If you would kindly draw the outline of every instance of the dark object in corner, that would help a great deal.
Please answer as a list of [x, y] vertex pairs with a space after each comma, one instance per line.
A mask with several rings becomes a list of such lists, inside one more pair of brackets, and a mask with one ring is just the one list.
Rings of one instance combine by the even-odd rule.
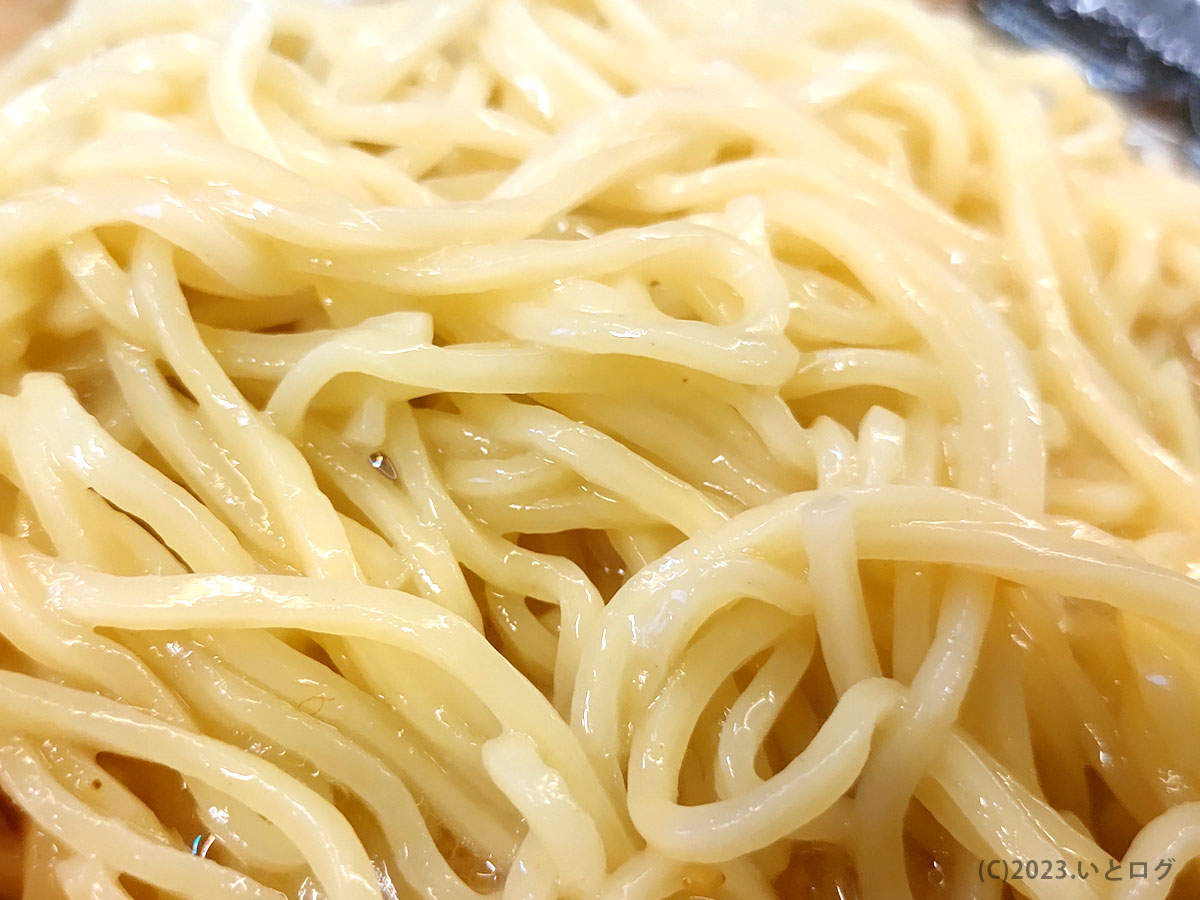
[[1127, 95], [1160, 117], [1183, 120], [1190, 132], [1188, 155], [1200, 161], [1200, 3], [1195, 0], [976, 0], [980, 11], [992, 24], [1029, 46], [1042, 48], [1050, 46], [1064, 50], [1079, 60], [1092, 84], [1101, 90]]

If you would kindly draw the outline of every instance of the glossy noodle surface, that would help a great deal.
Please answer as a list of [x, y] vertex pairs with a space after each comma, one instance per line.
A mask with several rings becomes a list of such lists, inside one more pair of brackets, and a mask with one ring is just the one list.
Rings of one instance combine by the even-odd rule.
[[1001, 900], [1156, 900], [1196, 896], [1189, 860], [1200, 852], [1200, 431], [1196, 394], [1200, 320], [1200, 188], [1192, 178], [1132, 158], [1122, 117], [1060, 61], [996, 50], [965, 24], [901, 2], [418, 0], [363, 5], [215, 0], [84, 0], [0, 67], [0, 897], [27, 900], [194, 898], [502, 900]]

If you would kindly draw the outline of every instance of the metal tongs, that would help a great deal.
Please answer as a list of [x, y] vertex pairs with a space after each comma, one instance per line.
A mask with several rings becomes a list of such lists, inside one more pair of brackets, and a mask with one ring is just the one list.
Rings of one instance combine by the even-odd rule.
[[1180, 140], [1187, 155], [1200, 165], [1200, 0], [976, 0], [976, 5], [988, 22], [1020, 41], [1035, 48], [1057, 47], [1077, 59], [1091, 83], [1099, 89], [1129, 97], [1138, 107], [1161, 120], [1178, 122], [1187, 130]]

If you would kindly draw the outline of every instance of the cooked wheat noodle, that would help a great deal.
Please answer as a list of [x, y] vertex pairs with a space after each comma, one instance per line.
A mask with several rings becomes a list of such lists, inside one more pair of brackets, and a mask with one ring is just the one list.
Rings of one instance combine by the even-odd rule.
[[[572, 900], [999, 898], [1005, 890], [1044, 900], [1191, 896], [1200, 834], [1200, 431], [1193, 350], [1200, 347], [1200, 189], [1183, 174], [1138, 162], [1125, 147], [1126, 122], [1061, 62], [994, 49], [965, 25], [893, 0], [716, 4], [707, 0], [416, 0], [345, 6], [311, 0], [82, 0], [0, 69], [0, 896], [17, 898], [232, 897]], [[1124, 878], [985, 878], [990, 860], [1031, 861], [1091, 874], [1121, 862]]]

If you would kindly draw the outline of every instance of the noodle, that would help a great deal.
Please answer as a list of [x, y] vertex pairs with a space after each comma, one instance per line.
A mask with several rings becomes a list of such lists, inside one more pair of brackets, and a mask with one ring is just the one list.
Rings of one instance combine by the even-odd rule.
[[472, 900], [733, 900], [1002, 898], [1159, 900], [1196, 894], [1200, 833], [1200, 439], [1200, 234], [1196, 183], [1130, 157], [1123, 119], [1061, 62], [992, 49], [960, 23], [893, 0], [721, 4], [704, 0], [417, 0], [341, 6], [320, 0], [83, 0], [0, 68], [0, 897], [28, 900], [188, 897]]

